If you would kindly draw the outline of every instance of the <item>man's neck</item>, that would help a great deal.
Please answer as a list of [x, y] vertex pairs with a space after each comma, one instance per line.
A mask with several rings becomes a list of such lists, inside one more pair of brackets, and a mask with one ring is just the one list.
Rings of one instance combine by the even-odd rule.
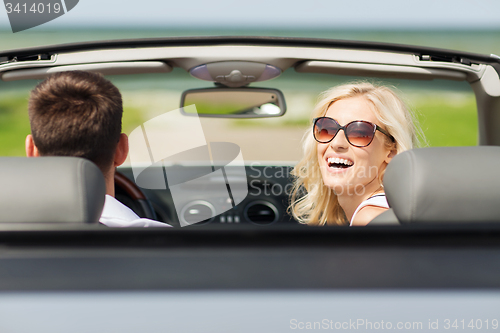
[[110, 170], [108, 172], [104, 173], [105, 182], [106, 186], [106, 194], [111, 196], [114, 197], [115, 195], [115, 189], [114, 184], [115, 186], [114, 180], [115, 168], [110, 168]]

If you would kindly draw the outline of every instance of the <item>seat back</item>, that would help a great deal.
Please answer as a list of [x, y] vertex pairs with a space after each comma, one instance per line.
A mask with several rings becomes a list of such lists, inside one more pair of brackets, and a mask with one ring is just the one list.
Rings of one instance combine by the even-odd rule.
[[89, 161], [81, 158], [67, 157], [42, 157], [34, 158], [12, 157], [0, 157], [0, 223], [97, 223], [102, 211], [106, 192], [104, 178], [99, 168]]
[[475, 147], [443, 147], [415, 149], [398, 154], [388, 165], [384, 178], [384, 186], [388, 202], [397, 218], [402, 224], [413, 223], [421, 223], [500, 222], [500, 147], [488, 146], [477, 146]]
[[394, 213], [393, 208], [392, 210], [391, 208], [377, 216], [371, 221], [369, 222], [369, 226], [379, 225], [384, 226], [388, 226], [401, 225], [401, 224]]

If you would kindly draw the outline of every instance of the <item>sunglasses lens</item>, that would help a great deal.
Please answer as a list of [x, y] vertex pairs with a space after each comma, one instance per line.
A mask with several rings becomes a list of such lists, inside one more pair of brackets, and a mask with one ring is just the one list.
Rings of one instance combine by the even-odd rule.
[[375, 129], [374, 125], [366, 122], [357, 121], [349, 124], [345, 130], [347, 138], [352, 145], [360, 147], [364, 147], [369, 145], [373, 139], [374, 135]]
[[325, 143], [331, 141], [335, 136], [339, 130], [340, 126], [333, 119], [327, 118], [319, 118], [316, 122], [314, 128], [314, 135], [315, 139], [319, 142]]

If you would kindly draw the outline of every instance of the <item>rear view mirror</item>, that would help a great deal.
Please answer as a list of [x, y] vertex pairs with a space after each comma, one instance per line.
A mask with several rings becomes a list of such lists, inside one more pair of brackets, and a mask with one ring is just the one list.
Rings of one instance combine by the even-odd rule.
[[286, 109], [285, 101], [282, 92], [276, 89], [258, 88], [208, 88], [206, 89], [194, 89], [183, 92], [181, 99], [181, 109], [183, 114], [188, 115], [197, 115], [189, 108], [183, 109], [189, 105], [195, 105], [198, 116], [205, 117], [236, 118], [275, 117], [281, 116], [285, 113]]

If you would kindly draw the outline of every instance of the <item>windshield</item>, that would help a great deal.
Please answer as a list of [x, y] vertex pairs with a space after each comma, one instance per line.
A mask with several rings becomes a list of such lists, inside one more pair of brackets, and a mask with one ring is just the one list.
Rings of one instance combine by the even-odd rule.
[[[278, 89], [284, 93], [287, 109], [285, 116], [272, 118], [237, 119], [205, 118], [200, 119], [207, 142], [232, 142], [241, 147], [245, 161], [257, 161], [266, 163], [294, 165], [302, 155], [301, 140], [311, 124], [311, 113], [320, 93], [336, 85], [348, 82], [363, 80], [364, 78], [314, 74], [297, 73], [290, 69], [276, 79], [252, 84], [251, 86]], [[424, 135], [421, 139], [423, 146], [469, 146], [477, 144], [478, 131], [477, 126], [477, 111], [474, 95], [468, 83], [439, 80], [427, 81], [393, 80], [378, 80], [366, 77], [368, 81], [394, 86], [415, 114]], [[144, 75], [112, 76], [108, 77], [121, 91], [124, 103], [123, 132], [129, 134], [136, 128], [145, 122], [170, 111], [179, 109], [182, 91], [189, 89], [214, 87], [212, 83], [199, 80], [192, 77], [182, 69], [176, 68], [173, 72], [161, 75]], [[0, 139], [4, 143], [0, 148], [0, 154], [4, 156], [24, 156], [24, 138], [30, 132], [27, 114], [27, 100], [30, 90], [39, 82], [32, 80], [27, 81], [0, 82], [0, 117], [2, 117]]]

